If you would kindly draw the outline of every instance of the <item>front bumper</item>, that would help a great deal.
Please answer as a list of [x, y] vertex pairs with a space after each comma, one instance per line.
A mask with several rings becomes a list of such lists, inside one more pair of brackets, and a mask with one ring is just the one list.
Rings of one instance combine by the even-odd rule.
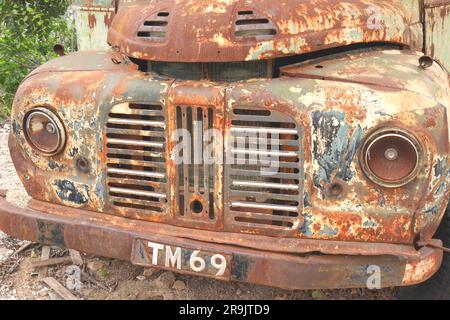
[[[57, 245], [82, 251], [91, 254], [131, 261], [133, 245], [136, 239], [156, 239], [162, 243], [194, 247], [204, 251], [219, 251], [232, 256], [232, 266], [230, 280], [294, 290], [321, 289], [356, 288], [366, 287], [373, 270], [380, 270], [381, 287], [389, 287], [413, 285], [426, 281], [437, 272], [442, 262], [443, 251], [427, 248], [416, 251], [409, 247], [384, 244], [344, 243], [337, 245], [331, 242], [321, 241], [321, 245], [314, 249], [314, 243], [299, 241], [291, 252], [312, 251], [307, 254], [288, 253], [287, 246], [280, 246], [280, 252], [250, 248], [252, 241], [246, 241], [245, 235], [239, 235], [188, 229], [121, 218], [32, 200], [26, 210], [13, 206], [0, 196], [0, 229], [11, 236], [50, 245]], [[254, 236], [255, 242], [260, 244], [260, 248], [270, 248], [270, 242], [276, 243], [280, 239], [258, 236]], [[327, 243], [334, 245], [334, 254], [330, 254], [333, 250], [327, 247]], [[193, 240], [193, 232], [196, 237], [202, 241]], [[435, 240], [435, 244], [439, 245], [441, 241]], [[318, 254], [319, 250], [328, 254]]]

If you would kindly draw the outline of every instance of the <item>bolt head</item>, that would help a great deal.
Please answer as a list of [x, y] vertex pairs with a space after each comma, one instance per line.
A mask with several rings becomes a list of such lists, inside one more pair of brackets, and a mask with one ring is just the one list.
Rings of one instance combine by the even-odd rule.
[[46, 126], [46, 128], [47, 132], [51, 134], [55, 134], [57, 130], [54, 124], [52, 123], [48, 123]]
[[394, 161], [398, 159], [399, 155], [398, 150], [394, 148], [390, 148], [385, 151], [385, 158], [390, 161]]

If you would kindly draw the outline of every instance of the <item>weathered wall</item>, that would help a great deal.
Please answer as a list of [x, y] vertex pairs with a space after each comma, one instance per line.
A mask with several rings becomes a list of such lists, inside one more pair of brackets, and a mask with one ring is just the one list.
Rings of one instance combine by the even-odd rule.
[[107, 49], [109, 46], [107, 42], [107, 38], [108, 30], [114, 16], [114, 0], [73, 0], [73, 10], [75, 19], [78, 42], [78, 49], [82, 51], [87, 50]]
[[450, 70], [450, 0], [426, 0], [425, 5], [426, 40], [426, 53], [433, 56]]

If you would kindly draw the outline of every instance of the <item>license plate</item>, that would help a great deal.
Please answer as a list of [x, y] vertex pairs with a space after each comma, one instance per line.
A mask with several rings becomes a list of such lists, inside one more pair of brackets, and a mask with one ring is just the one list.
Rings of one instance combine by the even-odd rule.
[[231, 276], [231, 262], [232, 258], [230, 254], [206, 251], [201, 249], [187, 246], [180, 246], [158, 242], [151, 240], [137, 239], [134, 244], [132, 256], [132, 262], [137, 265], [145, 267], [156, 267], [177, 272], [194, 275], [200, 275], [213, 278], [225, 280], [230, 280]]

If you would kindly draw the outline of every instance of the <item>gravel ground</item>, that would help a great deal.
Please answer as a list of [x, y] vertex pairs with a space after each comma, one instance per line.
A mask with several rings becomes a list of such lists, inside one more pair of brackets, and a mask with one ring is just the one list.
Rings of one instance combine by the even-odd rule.
[[[370, 291], [364, 290], [302, 291], [291, 292], [264, 287], [216, 281], [202, 278], [178, 275], [168, 272], [151, 269], [145, 269], [134, 266], [129, 263], [115, 260], [89, 256], [82, 254], [83, 262], [80, 287], [72, 291], [78, 298], [91, 300], [95, 299], [106, 300], [113, 299], [117, 300], [138, 299], [148, 300], [163, 299], [180, 299], [195, 300], [199, 299], [218, 300], [268, 300], [272, 299], [283, 300], [338, 299], [394, 299], [394, 290]], [[49, 268], [47, 274], [38, 274], [30, 264], [40, 258], [42, 247], [35, 243], [18, 255], [13, 256], [2, 264], [1, 257], [7, 256], [22, 246], [24, 242], [7, 236], [0, 231], [0, 300], [29, 300], [33, 299], [46, 300], [57, 300], [61, 298], [40, 281], [43, 277], [50, 276], [69, 287], [72, 277], [73, 266], [64, 266]], [[0, 188], [9, 190], [7, 200], [22, 207], [26, 205], [28, 198], [17, 176], [11, 161], [7, 145], [9, 124], [0, 124]], [[68, 255], [68, 250], [52, 246], [51, 251], [51, 257], [62, 257]]]
[[12, 163], [10, 155], [8, 148], [8, 142], [9, 124], [0, 125], [0, 189], [4, 189], [8, 190], [8, 200], [12, 202], [21, 207], [25, 207], [28, 200], [29, 199], [17, 175], [13, 164]]

